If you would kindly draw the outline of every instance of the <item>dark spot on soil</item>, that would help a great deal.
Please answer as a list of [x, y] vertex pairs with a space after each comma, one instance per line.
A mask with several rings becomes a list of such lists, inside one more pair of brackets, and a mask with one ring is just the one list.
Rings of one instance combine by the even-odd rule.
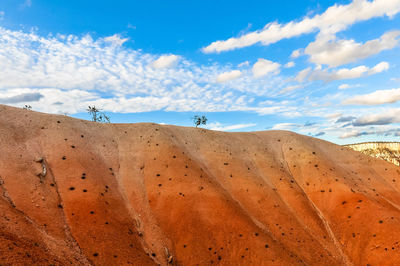
[[70, 187], [69, 190], [71, 191], [75, 190], [75, 187]]
[[97, 253], [94, 253], [93, 256], [96, 257], [100, 254]]

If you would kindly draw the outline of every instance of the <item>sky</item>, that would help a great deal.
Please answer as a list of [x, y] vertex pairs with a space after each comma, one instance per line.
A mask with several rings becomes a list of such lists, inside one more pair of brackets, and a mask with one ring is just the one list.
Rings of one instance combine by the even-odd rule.
[[21, 107], [28, 104], [36, 111], [66, 115], [83, 119], [91, 119], [86, 110], [89, 105], [100, 108], [116, 123], [150, 122], [186, 126], [193, 126], [193, 115], [205, 115], [208, 119], [206, 129], [232, 131], [288, 130], [340, 144], [370, 141], [400, 141], [400, 0], [317, 1], [269, 0], [224, 1], [220, 0], [149, 0], [143, 1], [107, 0], [0, 0], [0, 104]]

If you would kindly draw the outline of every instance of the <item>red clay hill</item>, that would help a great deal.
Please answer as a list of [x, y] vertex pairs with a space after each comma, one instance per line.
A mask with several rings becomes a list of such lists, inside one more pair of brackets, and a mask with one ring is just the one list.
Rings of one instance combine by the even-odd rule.
[[201, 129], [143, 123], [135, 124], [102, 124], [75, 119], [66, 116], [50, 115], [0, 105], [0, 265], [211, 265], [400, 265], [400, 169], [396, 166], [331, 143], [285, 131], [273, 131], [242, 133], [226, 133]]

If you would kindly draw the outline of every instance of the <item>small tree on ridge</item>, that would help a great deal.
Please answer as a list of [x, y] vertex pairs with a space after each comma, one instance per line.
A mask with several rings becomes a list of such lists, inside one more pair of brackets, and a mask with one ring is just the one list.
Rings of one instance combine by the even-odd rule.
[[87, 112], [92, 116], [92, 120], [93, 122], [110, 123], [110, 119], [105, 113], [101, 112], [101, 109], [99, 109], [94, 106], [88, 106]]
[[206, 125], [208, 119], [204, 116], [204, 115], [200, 117], [201, 116], [196, 115], [193, 117], [193, 121], [196, 127], [196, 128], [200, 125]]

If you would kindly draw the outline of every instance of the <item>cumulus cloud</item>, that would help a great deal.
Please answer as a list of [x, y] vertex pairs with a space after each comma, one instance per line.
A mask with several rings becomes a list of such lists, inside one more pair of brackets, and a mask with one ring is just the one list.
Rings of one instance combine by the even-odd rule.
[[371, 68], [363, 65], [355, 67], [350, 69], [346, 68], [343, 68], [331, 71], [325, 70], [318, 68], [311, 70], [311, 68], [304, 69], [298, 73], [295, 79], [300, 83], [306, 79], [310, 81], [315, 81], [319, 80], [327, 82], [338, 80], [354, 79], [359, 78], [365, 76], [376, 74], [386, 70], [389, 68], [389, 64], [386, 62], [382, 62]]
[[179, 58], [177, 55], [162, 55], [156, 60], [152, 63], [152, 66], [155, 68], [166, 68], [174, 66], [177, 62]]
[[366, 115], [362, 116], [355, 121], [353, 123], [354, 126], [358, 126], [377, 125], [386, 125], [394, 123], [400, 123], [400, 109], [396, 108], [394, 109], [390, 109], [383, 113], [373, 114]]
[[372, 55], [377, 54], [385, 50], [391, 49], [399, 45], [400, 41], [400, 31], [392, 31], [384, 34], [378, 39], [370, 40], [363, 44], [355, 42], [354, 40], [336, 40], [336, 38], [329, 39], [322, 37], [311, 43], [305, 48], [305, 54], [309, 55], [309, 61], [318, 64], [324, 64], [332, 67], [336, 67], [341, 65], [358, 61], [358, 60], [366, 58]]
[[217, 82], [222, 83], [230, 81], [238, 78], [242, 75], [241, 71], [237, 70], [231, 70], [233, 71], [226, 72], [219, 74], [217, 78]]
[[269, 60], [260, 58], [257, 62], [253, 65], [252, 70], [254, 77], [258, 78], [269, 74], [279, 74], [280, 72], [280, 67], [281, 65], [279, 63], [273, 62]]
[[400, 88], [398, 89], [384, 90], [380, 90], [373, 92], [369, 94], [362, 95], [358, 95], [351, 98], [343, 101], [342, 103], [346, 105], [377, 105], [390, 103], [394, 103], [400, 100]]
[[324, 13], [316, 15], [312, 17], [306, 17], [299, 21], [292, 21], [286, 24], [280, 24], [276, 22], [267, 24], [263, 29], [248, 33], [238, 37], [233, 37], [227, 40], [215, 41], [208, 46], [203, 48], [203, 52], [208, 53], [217, 53], [237, 49], [254, 45], [258, 43], [265, 45], [275, 43], [281, 40], [313, 32], [318, 31], [320, 35], [326, 36], [335, 34], [346, 29], [351, 25], [355, 23], [368, 20], [372, 18], [386, 16], [391, 17], [400, 12], [400, 2], [397, 0], [376, 0], [372, 1], [364, 0], [355, 0], [346, 5], [334, 5], [328, 8]]
[[0, 103], [6, 104], [19, 103], [37, 102], [38, 101], [42, 98], [45, 97], [40, 93], [22, 93], [17, 95], [6, 97], [0, 97]]

